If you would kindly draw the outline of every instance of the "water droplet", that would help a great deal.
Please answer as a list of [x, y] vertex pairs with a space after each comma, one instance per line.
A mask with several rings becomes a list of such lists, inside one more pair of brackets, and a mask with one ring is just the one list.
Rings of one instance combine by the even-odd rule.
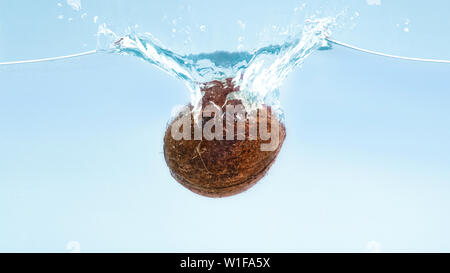
[[66, 2], [73, 10], [77, 11], [81, 10], [81, 0], [66, 0]]

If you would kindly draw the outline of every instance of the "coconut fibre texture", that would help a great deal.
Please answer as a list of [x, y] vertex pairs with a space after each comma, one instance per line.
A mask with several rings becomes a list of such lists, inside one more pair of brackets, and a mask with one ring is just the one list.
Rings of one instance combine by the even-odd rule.
[[[263, 105], [259, 111], [264, 108], [268, 115], [245, 116], [245, 140], [238, 140], [237, 133], [237, 124], [235, 119], [233, 140], [206, 140], [203, 135], [201, 140], [194, 140], [194, 129], [191, 130], [191, 140], [175, 140], [172, 135], [172, 127], [177, 120], [183, 118], [181, 114], [174, 118], [167, 128], [164, 139], [164, 154], [166, 162], [175, 180], [188, 189], [195, 193], [209, 197], [226, 197], [241, 193], [256, 184], [267, 172], [277, 157], [286, 136], [286, 130], [284, 125], [276, 116], [272, 115], [270, 107]], [[227, 95], [239, 89], [233, 86], [231, 79], [223, 81], [213, 81], [203, 86], [202, 111], [212, 103], [221, 108], [225, 114], [227, 105], [239, 105], [243, 103], [238, 100], [227, 100]], [[268, 131], [271, 132], [271, 118], [278, 124], [279, 132], [279, 143], [272, 151], [261, 151], [261, 144], [271, 141], [263, 141], [259, 134], [254, 141], [249, 139], [249, 127], [252, 122], [266, 122]], [[195, 122], [192, 104], [189, 105], [191, 120], [191, 128], [204, 125], [210, 118], [201, 117], [201, 125]], [[223, 125], [223, 135], [226, 136], [230, 127]]]

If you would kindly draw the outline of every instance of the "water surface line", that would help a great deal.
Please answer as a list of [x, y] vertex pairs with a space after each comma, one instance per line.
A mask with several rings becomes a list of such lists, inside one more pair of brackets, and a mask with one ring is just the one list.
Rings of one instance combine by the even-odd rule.
[[[376, 51], [365, 49], [352, 45], [335, 40], [328, 37], [324, 39], [326, 39], [330, 43], [361, 52], [373, 55], [410, 61], [424, 62], [439, 63], [446, 63], [450, 64], [450, 60], [431, 59], [421, 58], [409, 57], [394, 55]], [[84, 56], [91, 55], [98, 53], [98, 50], [92, 50], [74, 54], [69, 55], [54, 57], [46, 58], [30, 60], [15, 61], [7, 62], [0, 62], [0, 65], [8, 65], [27, 64], [45, 62], [61, 60], [80, 57]]]
[[7, 62], [0, 62], [0, 65], [10, 65], [23, 64], [36, 63], [53, 61], [67, 59], [79, 57], [83, 56], [90, 55], [94, 54], [98, 52], [97, 50], [92, 50], [88, 51], [75, 54], [68, 55], [55, 57], [46, 58], [30, 60], [15, 61]]
[[421, 58], [408, 57], [393, 55], [389, 54], [361, 48], [332, 39], [327, 37], [328, 38], [325, 38], [328, 42], [348, 48], [354, 50], [373, 55], [381, 56], [391, 58], [404, 60], [411, 61], [423, 62], [442, 63], [450, 63], [450, 60], [429, 59]]

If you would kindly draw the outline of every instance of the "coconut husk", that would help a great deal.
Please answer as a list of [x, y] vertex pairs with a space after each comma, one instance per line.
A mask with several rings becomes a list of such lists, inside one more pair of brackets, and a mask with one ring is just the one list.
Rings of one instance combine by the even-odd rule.
[[[268, 131], [271, 130], [270, 121], [273, 117], [279, 125], [279, 143], [274, 151], [261, 151], [261, 144], [270, 142], [261, 140], [259, 133], [256, 140], [249, 140], [249, 125], [252, 117], [247, 117], [245, 123], [246, 140], [237, 140], [237, 130], [234, 131], [234, 140], [214, 140], [210, 141], [205, 139], [195, 140], [193, 130], [191, 140], [175, 140], [171, 134], [172, 125], [183, 115], [176, 116], [169, 125], [164, 138], [164, 154], [166, 162], [172, 175], [181, 185], [198, 194], [209, 197], [224, 197], [241, 193], [256, 184], [267, 172], [275, 160], [281, 148], [286, 135], [286, 130], [284, 125], [276, 116], [272, 114], [269, 106], [260, 106], [268, 111], [267, 117]], [[232, 83], [231, 78], [223, 81], [215, 81], [204, 85], [202, 101], [202, 112], [206, 105], [213, 103], [222, 108], [225, 114], [225, 107], [230, 104], [237, 105], [243, 103], [238, 100], [227, 100], [227, 95], [238, 90]], [[199, 126], [194, 120], [193, 106], [189, 106], [191, 111], [191, 127]], [[210, 118], [203, 118], [201, 124], [204, 125]], [[258, 115], [257, 122], [261, 121], [262, 117]], [[226, 136], [226, 128], [224, 124], [224, 136]]]

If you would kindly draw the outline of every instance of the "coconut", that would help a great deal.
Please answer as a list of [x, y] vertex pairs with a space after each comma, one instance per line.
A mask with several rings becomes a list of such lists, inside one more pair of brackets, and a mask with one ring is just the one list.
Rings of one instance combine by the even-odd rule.
[[[286, 136], [286, 130], [284, 125], [276, 115], [272, 113], [270, 106], [262, 105], [257, 111], [258, 115], [248, 115], [244, 116], [245, 128], [245, 139], [242, 139], [242, 130], [238, 138], [237, 122], [238, 116], [234, 116], [234, 128], [229, 126], [225, 123], [223, 127], [223, 133], [224, 139], [207, 140], [204, 134], [196, 138], [194, 134], [195, 128], [202, 130], [206, 123], [216, 116], [206, 117], [196, 115], [193, 106], [189, 105], [187, 109], [191, 127], [190, 137], [181, 139], [172, 137], [175, 124], [179, 124], [180, 119], [186, 118], [186, 112], [179, 113], [169, 124], [164, 139], [164, 157], [174, 179], [182, 185], [193, 192], [208, 197], [224, 197], [241, 193], [256, 184], [267, 172], [277, 157]], [[243, 104], [241, 100], [227, 100], [227, 96], [231, 93], [238, 91], [238, 88], [233, 86], [231, 79], [223, 81], [214, 81], [204, 85], [202, 89], [203, 94], [201, 112], [204, 113], [206, 106], [213, 105], [219, 108], [226, 114], [226, 105], [238, 106]], [[269, 150], [263, 150], [261, 145], [271, 142], [260, 135], [250, 138], [250, 124], [261, 124], [266, 121], [267, 127], [267, 132], [272, 133], [275, 124], [279, 129], [277, 145]], [[232, 140], [226, 140], [227, 133], [233, 136]], [[216, 132], [215, 126], [211, 132]], [[234, 130], [231, 134], [228, 130]], [[264, 110], [266, 114], [262, 116]]]

